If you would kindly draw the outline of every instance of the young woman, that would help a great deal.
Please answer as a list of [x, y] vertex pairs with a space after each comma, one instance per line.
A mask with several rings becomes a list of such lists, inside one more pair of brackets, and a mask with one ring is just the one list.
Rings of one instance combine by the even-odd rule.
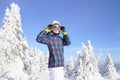
[[[53, 20], [44, 30], [40, 32], [36, 39], [37, 41], [37, 42], [45, 44], [48, 46], [49, 54], [49, 62], [48, 67], [50, 70], [50, 80], [64, 80], [64, 69], [63, 71], [64, 65], [64, 46], [67, 46], [71, 44], [70, 40], [64, 26], [60, 26], [60, 23], [58, 21], [54, 20]], [[63, 37], [60, 37], [59, 34], [62, 33]]]

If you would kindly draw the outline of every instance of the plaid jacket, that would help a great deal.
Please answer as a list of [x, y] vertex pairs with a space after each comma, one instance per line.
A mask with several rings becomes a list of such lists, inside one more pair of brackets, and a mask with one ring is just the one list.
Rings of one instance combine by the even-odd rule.
[[49, 68], [56, 67], [64, 66], [64, 54], [63, 56], [64, 50], [63, 49], [65, 45], [66, 45], [66, 46], [71, 44], [70, 40], [68, 36], [68, 35], [63, 36], [63, 38], [59, 36], [54, 34], [51, 32], [47, 34], [44, 30], [40, 32], [36, 39], [38, 41], [36, 42], [42, 43], [47, 45], [49, 50], [49, 62], [48, 66]]

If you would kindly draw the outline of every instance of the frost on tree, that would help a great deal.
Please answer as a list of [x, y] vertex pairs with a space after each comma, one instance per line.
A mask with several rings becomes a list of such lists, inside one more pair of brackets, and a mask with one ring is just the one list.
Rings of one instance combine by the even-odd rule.
[[33, 47], [30, 48], [28, 53], [30, 54], [26, 56], [24, 60], [25, 62], [24, 66], [25, 64], [25, 69], [29, 76], [29, 79], [32, 80], [39, 80], [39, 72], [47, 70], [48, 66], [46, 64], [48, 59], [48, 57], [46, 61], [46, 55], [45, 57], [42, 53], [44, 52], [41, 52], [39, 49], [35, 48], [31, 48]]
[[6, 9], [5, 16], [3, 20], [3, 25], [1, 29], [0, 27], [0, 80], [5, 80], [10, 78], [12, 80], [37, 80], [39, 75], [39, 72], [45, 70], [47, 70], [47, 65], [46, 65], [48, 57], [44, 56], [41, 51], [37, 51], [39, 50], [35, 48], [29, 48], [26, 37], [24, 36], [23, 35], [22, 25], [21, 20], [20, 9], [18, 5], [13, 2], [10, 6], [11, 7]]
[[5, 16], [3, 20], [3, 26], [0, 30], [0, 54], [1, 52], [0, 57], [0, 75], [3, 75], [3, 73], [9, 74], [9, 71], [12, 71], [13, 74], [14, 72], [13, 71], [16, 71], [18, 70], [19, 67], [19, 72], [20, 70], [21, 72], [24, 66], [23, 62], [22, 62], [21, 58], [23, 58], [25, 51], [28, 47], [26, 39], [23, 35], [22, 37], [21, 31], [22, 33], [22, 26], [20, 13], [20, 9], [17, 4], [13, 3], [12, 3], [10, 8], [7, 8], [6, 11]]
[[94, 78], [97, 77], [101, 77], [100, 73], [99, 72], [98, 66], [98, 62], [96, 57], [94, 53], [94, 50], [92, 46], [90, 41], [88, 39], [88, 42], [87, 47], [83, 42], [81, 48], [77, 53], [78, 55], [78, 63], [75, 69], [74, 70], [74, 74], [73, 74], [76, 80], [92, 80], [91, 77], [93, 78], [94, 76]]
[[68, 78], [72, 77], [74, 66], [74, 62], [72, 57], [71, 56], [69, 63], [68, 61], [68, 65], [66, 67], [66, 71], [65, 74], [66, 72], [65, 76]]
[[107, 57], [105, 66], [105, 70], [104, 77], [106, 78], [113, 79], [120, 78], [120, 76], [117, 72], [115, 66], [114, 68], [114, 63], [113, 62], [110, 54], [108, 54]]

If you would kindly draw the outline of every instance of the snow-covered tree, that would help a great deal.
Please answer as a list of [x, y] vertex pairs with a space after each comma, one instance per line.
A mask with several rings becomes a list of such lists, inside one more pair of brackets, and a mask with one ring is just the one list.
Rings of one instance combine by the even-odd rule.
[[1, 80], [4, 80], [8, 79], [13, 80], [37, 80], [39, 76], [39, 72], [45, 70], [47, 70], [48, 56], [44, 55], [43, 55], [41, 51], [35, 48], [29, 48], [26, 37], [23, 34], [21, 19], [20, 10], [19, 6], [13, 2], [10, 7], [6, 9], [5, 16], [3, 20], [3, 24], [2, 28], [0, 28], [0, 59], [0, 80], [2, 79], [1, 78], [6, 78]]
[[107, 57], [105, 67], [104, 77], [106, 78], [113, 79], [120, 78], [120, 76], [117, 72], [115, 66], [114, 68], [114, 63], [113, 62], [110, 54], [108, 54]]
[[65, 76], [69, 78], [70, 77], [72, 77], [74, 66], [74, 62], [72, 57], [71, 56], [69, 63], [68, 61], [68, 65], [66, 67], [66, 72]]
[[[11, 71], [11, 74], [16, 72], [15, 71], [23, 73], [22, 72], [23, 67], [24, 69], [24, 65], [22, 59], [24, 56], [25, 50], [28, 49], [27, 41], [25, 37], [24, 36], [23, 37], [21, 33], [22, 31], [22, 26], [20, 13], [20, 9], [18, 5], [13, 2], [10, 7], [11, 8], [7, 8], [6, 11], [5, 16], [3, 20], [3, 26], [0, 30], [0, 54], [1, 52], [0, 57], [0, 75], [2, 75], [7, 72], [9, 74]], [[23, 76], [24, 77], [23, 75], [21, 78], [21, 80]], [[15, 77], [18, 78], [18, 77], [19, 76]]]
[[24, 63], [25, 69], [25, 71], [28, 73], [29, 77], [30, 80], [39, 80], [39, 72], [46, 70], [45, 67], [46, 69], [46, 61], [44, 61], [45, 57], [42, 53], [44, 52], [42, 52], [38, 49], [36, 47], [34, 48], [31, 47], [28, 51], [28, 52], [24, 60], [23, 60], [25, 64]]
[[78, 55], [78, 63], [75, 69], [74, 70], [74, 74], [73, 74], [75, 78], [75, 80], [92, 80], [91, 77], [95, 77], [93, 78], [97, 77], [101, 77], [101, 73], [100, 75], [98, 67], [98, 62], [96, 57], [94, 53], [94, 50], [92, 46], [90, 41], [88, 39], [88, 42], [87, 47], [83, 42], [81, 48], [77, 53]]

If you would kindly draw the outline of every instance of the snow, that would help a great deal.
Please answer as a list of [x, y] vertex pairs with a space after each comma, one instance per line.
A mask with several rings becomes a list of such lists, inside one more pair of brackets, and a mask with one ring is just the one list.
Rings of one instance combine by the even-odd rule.
[[[40, 75], [40, 79], [38, 80], [49, 80], [49, 76], [50, 78], [49, 73], [50, 72], [43, 71], [45, 72], [41, 72]], [[89, 76], [92, 77], [88, 80], [120, 80], [120, 79], [106, 79], [101, 77], [97, 77]], [[65, 78], [65, 80], [76, 80], [74, 79], [69, 79]]]
[[[3, 20], [3, 24], [2, 28], [0, 28], [0, 70], [0, 80], [49, 80], [50, 76], [49, 74], [48, 63], [48, 59], [49, 55], [42, 52], [42, 50], [40, 50], [35, 47], [29, 47], [28, 45], [27, 38], [24, 36], [23, 35], [22, 25], [21, 21], [20, 8], [15, 2], [11, 3], [10, 8], [7, 8], [6, 11], [5, 16]], [[69, 62], [64, 65], [66, 65], [64, 69], [65, 71], [65, 80], [120, 80], [120, 70], [116, 69], [112, 60], [112, 58], [109, 53], [108, 55], [105, 62], [106, 62], [105, 66], [102, 66], [102, 68], [99, 68], [98, 65], [99, 64], [98, 60], [100, 57], [95, 55], [93, 46], [92, 45], [90, 40], [88, 40], [86, 45], [83, 43], [81, 43], [81, 47], [80, 50], [77, 51], [78, 56], [78, 60], [76, 62], [71, 58]], [[104, 70], [99, 70], [102, 69]], [[102, 71], [101, 73], [99, 72]]]
[[109, 53], [107, 56], [105, 67], [104, 77], [113, 79], [117, 78], [115, 79], [120, 78], [120, 76], [116, 70], [116, 68], [115, 68], [111, 57]]

